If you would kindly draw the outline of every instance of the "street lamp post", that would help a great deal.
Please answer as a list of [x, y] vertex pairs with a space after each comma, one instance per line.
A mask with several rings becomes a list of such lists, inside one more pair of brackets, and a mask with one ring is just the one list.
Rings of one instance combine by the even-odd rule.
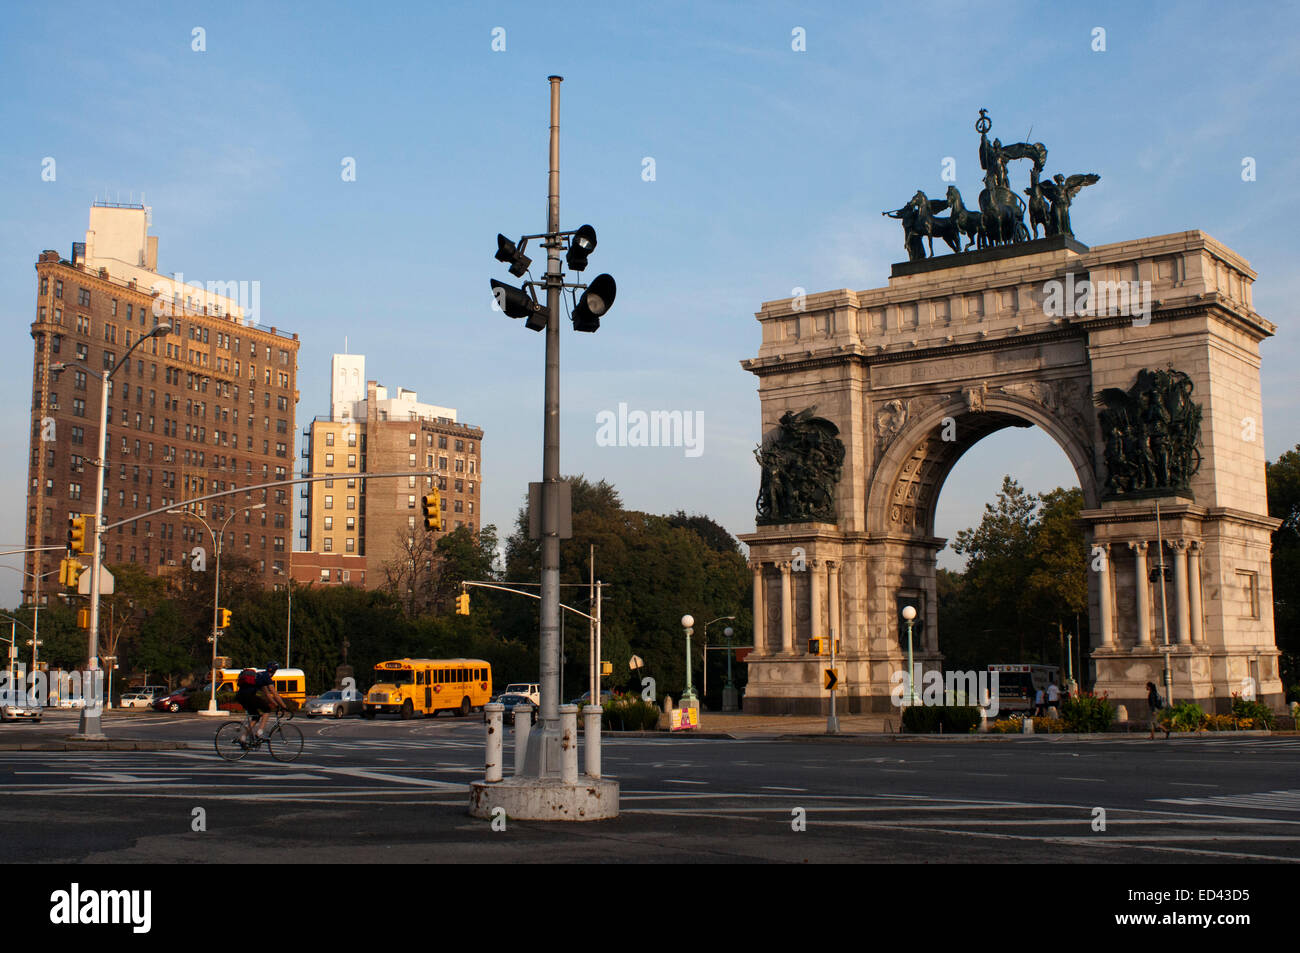
[[60, 362], [49, 365], [51, 373], [58, 373], [70, 366], [81, 367], [89, 373], [98, 373], [101, 380], [94, 528], [91, 543], [88, 652], [87, 671], [92, 693], [96, 693], [93, 704], [87, 703], [82, 709], [77, 733], [71, 737], [76, 740], [106, 740], [102, 730], [102, 706], [97, 696], [98, 682], [98, 636], [101, 569], [101, 527], [103, 523], [103, 502], [105, 475], [107, 467], [107, 437], [109, 389], [112, 377], [130, 358], [135, 349], [151, 338], [168, 335], [172, 329], [171, 324], [163, 323], [141, 336], [110, 369], [106, 368], [96, 372], [85, 365]]
[[[735, 621], [735, 616], [726, 616], [711, 620], [703, 625], [703, 691], [707, 698], [707, 668], [708, 650], [707, 631], [709, 626], [718, 621]], [[689, 655], [688, 657], [688, 672], [689, 670]]]
[[[212, 623], [212, 633], [208, 640], [212, 643], [211, 670], [211, 690], [209, 706], [204, 714], [214, 716], [222, 714], [218, 709], [215, 700], [217, 685], [217, 667], [216, 663], [220, 628], [218, 623], [221, 556], [225, 531], [229, 524], [240, 511], [237, 509], [231, 512], [223, 523], [219, 534], [214, 532], [208, 522], [196, 513], [186, 508], [181, 508], [167, 511], [172, 514], [190, 516], [202, 523], [212, 537], [215, 548], [215, 563], [214, 596]], [[251, 511], [266, 508], [266, 502], [242, 509], [246, 515]]]
[[917, 614], [916, 609], [910, 605], [906, 605], [901, 612], [907, 624], [907, 644], [908, 666], [907, 680], [909, 689], [908, 707], [915, 705], [916, 701], [914, 678], [913, 637], [913, 622]]
[[275, 574], [284, 576], [286, 580], [286, 588], [288, 604], [287, 609], [286, 647], [285, 668], [290, 667], [291, 632], [292, 618], [292, 581], [291, 577], [287, 571], [276, 568], [272, 570]]
[[738, 693], [735, 687], [732, 675], [732, 659], [733, 651], [732, 638], [734, 631], [732, 627], [726, 626], [723, 634], [727, 641], [727, 680], [723, 690], [723, 700], [722, 709], [726, 712], [733, 712], [738, 710]]
[[684, 629], [686, 640], [686, 686], [681, 699], [681, 708], [698, 707], [698, 701], [692, 685], [690, 638], [693, 632], [694, 618], [688, 614], [682, 617], [681, 624]]

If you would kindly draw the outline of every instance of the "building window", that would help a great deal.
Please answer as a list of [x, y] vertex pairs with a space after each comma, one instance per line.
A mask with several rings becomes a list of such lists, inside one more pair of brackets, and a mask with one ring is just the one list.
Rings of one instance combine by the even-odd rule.
[[324, 531], [332, 531], [333, 527], [333, 520], [332, 516], [324, 517]]
[[334, 464], [334, 455], [331, 453], [327, 453], [325, 456], [325, 466], [333, 468]]
[[351, 553], [355, 552], [355, 542], [354, 538], [346, 538], [345, 545], [345, 550], [347, 553]]
[[348, 459], [347, 466], [350, 468], [355, 468], [357, 463], [357, 459], [356, 454], [349, 454]]
[[355, 510], [356, 507], [355, 502], [355, 496], [347, 496], [346, 508], [349, 510]]
[[408, 509], [414, 509], [416, 506], [416, 495], [408, 495]]
[[355, 525], [356, 521], [355, 517], [346, 517], [346, 528], [348, 531], [352, 531], [355, 529]]
[[356, 432], [350, 430], [347, 435], [348, 439], [347, 443], [348, 447], [356, 447], [357, 443], [357, 436]]
[[326, 495], [324, 498], [324, 509], [333, 509], [333, 495]]
[[327, 568], [322, 568], [320, 571], [320, 581], [323, 583], [328, 583], [330, 580], [330, 570]]
[[333, 544], [332, 537], [326, 536], [323, 540], [323, 552], [333, 552]]
[[416, 446], [417, 438], [417, 434], [411, 431], [408, 435], [408, 445], [412, 447]]
[[444, 436], [439, 436], [438, 441], [438, 449], [447, 449], [447, 438]]
[[326, 432], [325, 437], [325, 445], [329, 447], [334, 446], [335, 438], [335, 434], [332, 432]]

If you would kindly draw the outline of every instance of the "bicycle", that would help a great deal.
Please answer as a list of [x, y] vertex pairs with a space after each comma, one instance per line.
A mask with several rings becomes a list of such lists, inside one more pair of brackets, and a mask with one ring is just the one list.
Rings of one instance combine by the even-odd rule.
[[[249, 718], [223, 723], [217, 730], [214, 737], [214, 745], [219, 756], [228, 761], [240, 761], [252, 750], [259, 748], [265, 742], [273, 758], [282, 762], [292, 762], [300, 756], [304, 745], [303, 734], [297, 727], [287, 723], [293, 719], [293, 711], [287, 711], [288, 719], [283, 719], [286, 710], [276, 710], [275, 723], [264, 738], [259, 738], [254, 735], [253, 719]], [[251, 740], [246, 742], [239, 740], [245, 733]]]

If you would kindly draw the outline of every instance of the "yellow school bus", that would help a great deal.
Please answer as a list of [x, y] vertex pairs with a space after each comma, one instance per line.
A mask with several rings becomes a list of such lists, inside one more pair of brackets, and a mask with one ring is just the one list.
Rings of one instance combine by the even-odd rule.
[[[273, 678], [274, 689], [287, 701], [292, 701], [300, 708], [305, 704], [306, 696], [304, 671], [296, 668], [279, 668]], [[218, 693], [227, 692], [236, 692], [238, 688], [237, 679], [243, 669], [236, 668], [218, 669]]]
[[446, 659], [442, 660], [405, 658], [377, 663], [373, 682], [364, 699], [363, 717], [373, 718], [380, 712], [398, 713], [403, 719], [426, 715], [436, 716], [442, 710], [454, 711], [458, 716], [464, 716], [486, 704], [491, 698], [492, 682], [490, 664], [480, 659]]

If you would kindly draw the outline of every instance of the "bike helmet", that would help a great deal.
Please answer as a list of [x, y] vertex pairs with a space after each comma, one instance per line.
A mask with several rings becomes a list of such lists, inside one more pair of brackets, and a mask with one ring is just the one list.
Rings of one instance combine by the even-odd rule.
[[265, 669], [268, 674], [272, 674], [276, 672], [279, 667], [277, 663], [273, 661], [271, 661], [266, 664]]

